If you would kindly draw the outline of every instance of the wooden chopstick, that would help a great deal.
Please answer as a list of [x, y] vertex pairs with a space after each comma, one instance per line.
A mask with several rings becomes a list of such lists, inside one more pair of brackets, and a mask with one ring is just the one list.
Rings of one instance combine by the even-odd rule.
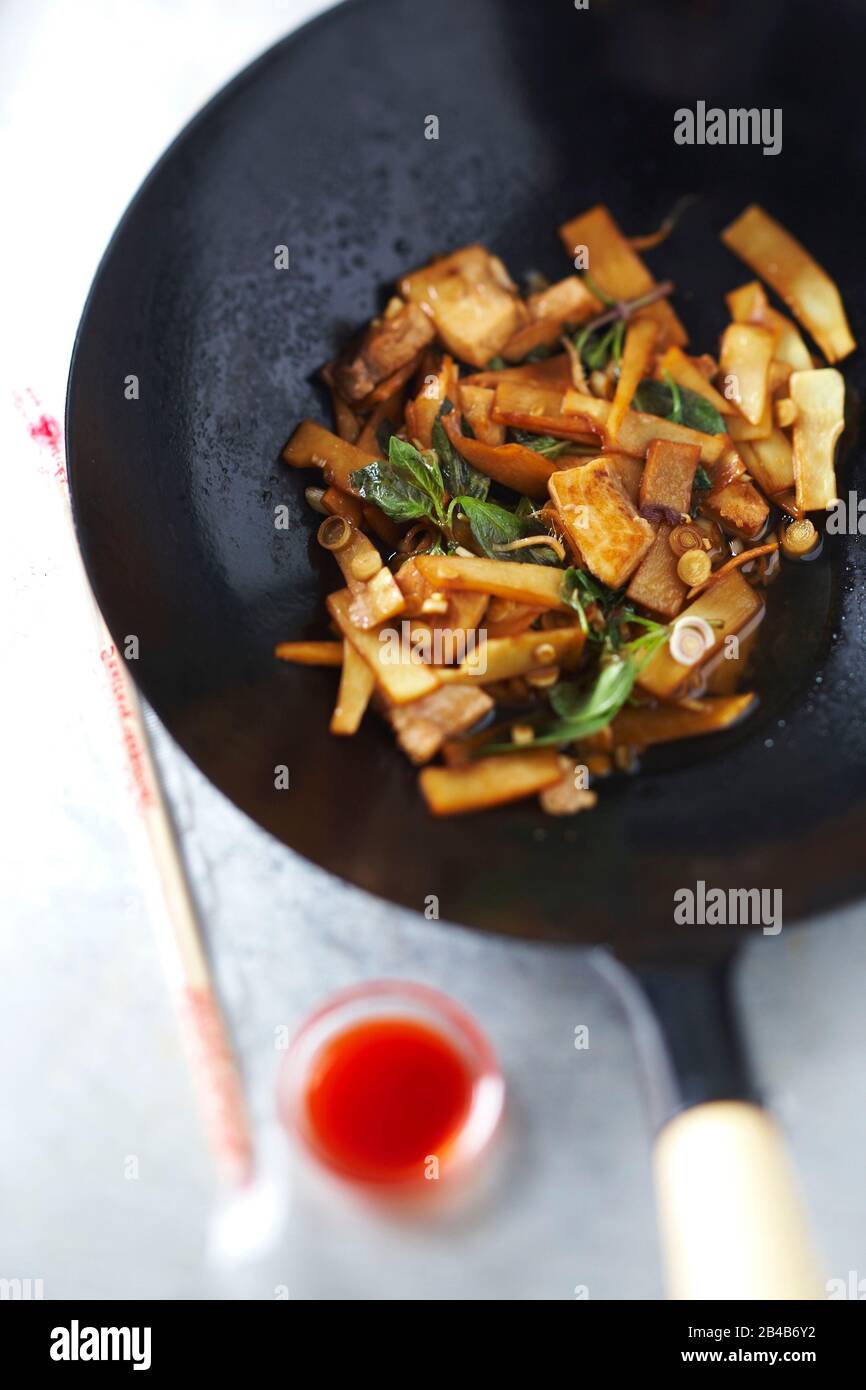
[[[253, 1144], [240, 1075], [214, 985], [185, 868], [150, 744], [138, 694], [101, 614], [81, 566], [81, 577], [94, 624], [99, 654], [118, 718], [139, 816], [154, 872], [153, 923], [162, 961], [180, 1023], [182, 1038], [219, 1176], [232, 1187], [248, 1184], [253, 1175]], [[75, 542], [62, 432], [57, 421], [43, 413], [35, 394], [30, 390], [15, 398], [33, 441], [47, 452], [70, 533]]]

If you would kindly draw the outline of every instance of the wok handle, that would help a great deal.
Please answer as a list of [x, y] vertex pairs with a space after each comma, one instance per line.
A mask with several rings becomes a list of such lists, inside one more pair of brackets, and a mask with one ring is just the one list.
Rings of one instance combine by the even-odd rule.
[[664, 1126], [657, 1139], [654, 1162], [660, 1230], [670, 1299], [819, 1299], [826, 1296], [807, 1221], [780, 1131], [771, 1117], [757, 1105], [744, 1101], [719, 1100], [693, 1106], [679, 1113]]

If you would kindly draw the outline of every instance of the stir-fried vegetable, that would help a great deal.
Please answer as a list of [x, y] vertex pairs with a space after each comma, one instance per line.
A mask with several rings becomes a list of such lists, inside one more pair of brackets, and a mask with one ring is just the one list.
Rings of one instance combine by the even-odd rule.
[[850, 331], [838, 289], [830, 277], [797, 240], [758, 205], [752, 205], [723, 232], [724, 243], [738, 255], [778, 293], [813, 336], [831, 364], [849, 354], [857, 347]]
[[[685, 330], [671, 303], [673, 280], [656, 280], [639, 254], [664, 238], [625, 237], [608, 210], [598, 205], [559, 229], [573, 271], [548, 284], [537, 272], [523, 297], [500, 259], [478, 244], [461, 248], [405, 275], [387, 306], [322, 373], [331, 398], [335, 430], [306, 419], [282, 452], [288, 465], [320, 470], [321, 479], [304, 491], [318, 518], [319, 551], [335, 582], [326, 602], [331, 634], [276, 645], [282, 661], [341, 670], [330, 731], [351, 737], [372, 707], [419, 772], [420, 791], [434, 816], [462, 814], [536, 795], [550, 815], [591, 809], [598, 795], [586, 785], [655, 744], [713, 734], [746, 716], [757, 698], [740, 687], [765, 609], [762, 585], [820, 548], [821, 530], [804, 514], [824, 511], [837, 496], [835, 450], [844, 424], [844, 382], [839, 372], [813, 358], [796, 324], [773, 305], [758, 279], [733, 289], [726, 298], [731, 320], [711, 354], [691, 355]], [[749, 208], [722, 237], [782, 298], [832, 363], [854, 348], [837, 288], [808, 252], [759, 207]]]
[[490, 757], [459, 767], [430, 767], [423, 769], [419, 776], [420, 789], [432, 813], [439, 816], [461, 814], [495, 807], [542, 791], [558, 782], [562, 776], [558, 756], [553, 748], [519, 753], [508, 759]]
[[832, 368], [794, 373], [790, 380], [791, 399], [796, 411], [793, 429], [793, 469], [795, 481], [797, 506], [802, 512], [827, 509], [837, 495], [834, 466], [835, 445], [844, 427], [844, 381], [840, 373]]
[[760, 422], [765, 412], [768, 392], [770, 366], [774, 355], [775, 336], [771, 330], [752, 324], [732, 324], [725, 331], [721, 344], [720, 368], [725, 380], [730, 383], [735, 393], [733, 398], [745, 418], [754, 425]]

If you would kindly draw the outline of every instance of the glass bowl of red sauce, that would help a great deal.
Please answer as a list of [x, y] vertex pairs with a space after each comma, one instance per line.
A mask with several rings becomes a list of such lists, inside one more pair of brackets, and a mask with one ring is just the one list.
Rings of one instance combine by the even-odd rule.
[[491, 1045], [471, 1017], [446, 995], [425, 986], [397, 981], [378, 981], [352, 987], [332, 996], [307, 1019], [291, 1044], [279, 1080], [279, 1115], [307, 1155], [339, 1177], [373, 1189], [420, 1194], [471, 1170], [490, 1143], [501, 1119], [504, 1100], [504, 1080]]

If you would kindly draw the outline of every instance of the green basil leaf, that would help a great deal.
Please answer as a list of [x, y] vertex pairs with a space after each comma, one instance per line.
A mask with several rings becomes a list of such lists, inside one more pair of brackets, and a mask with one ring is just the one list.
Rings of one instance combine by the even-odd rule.
[[671, 392], [672, 404], [671, 412], [668, 418], [674, 423], [683, 424], [683, 402], [681, 390], [678, 384], [668, 369], [663, 372], [665, 383]]
[[487, 496], [490, 485], [490, 479], [465, 460], [454, 447], [441, 422], [441, 417], [445, 410], [446, 405], [453, 407], [446, 399], [438, 414], [431, 431], [432, 445], [438, 457], [446, 489], [452, 497], [465, 495], [483, 500]]
[[606, 612], [618, 602], [623, 590], [613, 591], [585, 571], [576, 567], [570, 567], [565, 571], [562, 587], [562, 598], [577, 610], [586, 602], [595, 602]]
[[514, 441], [552, 460], [575, 448], [574, 440], [564, 440], [548, 435], [533, 434], [527, 431], [515, 430], [510, 431]]
[[460, 496], [455, 500], [467, 517], [473, 536], [484, 553], [491, 558], [527, 563], [555, 565], [559, 562], [553, 549], [546, 545], [526, 547], [504, 554], [497, 548], [516, 540], [531, 536], [549, 534], [543, 524], [531, 518], [519, 516], [497, 504], [466, 496]]
[[482, 753], [507, 753], [528, 747], [561, 746], [588, 737], [606, 727], [626, 702], [631, 694], [640, 667], [628, 656], [612, 655], [601, 665], [594, 684], [588, 689], [583, 689], [574, 682], [560, 682], [549, 691], [550, 702], [558, 718], [538, 725], [531, 745], [510, 743], [484, 745]]
[[706, 398], [688, 388], [677, 386], [676, 395], [668, 384], [652, 379], [645, 379], [640, 382], [631, 403], [631, 408], [667, 419], [674, 420], [690, 428], [708, 434], [725, 434], [726, 427], [722, 416]]
[[540, 344], [528, 352], [521, 360], [524, 363], [531, 363], [546, 360], [557, 353], [561, 349], [558, 341], [554, 343]]
[[389, 463], [408, 482], [412, 483], [427, 494], [435, 505], [439, 507], [443, 505], [445, 488], [437, 456], [431, 451], [420, 451], [407, 441], [392, 435], [389, 444]]
[[619, 324], [615, 321], [610, 327], [594, 331], [588, 326], [583, 328], [573, 339], [575, 349], [586, 367], [590, 370], [603, 370], [616, 352], [621, 351], [622, 335], [618, 332]]
[[445, 488], [437, 456], [432, 450], [423, 452], [393, 434], [389, 441], [389, 460], [375, 461], [351, 474], [352, 485], [362, 497], [378, 506], [387, 515], [397, 521], [408, 521], [427, 517], [439, 523], [443, 522]]
[[384, 461], [375, 461], [351, 474], [352, 486], [364, 499], [376, 505], [390, 518], [399, 522], [430, 518], [432, 507], [430, 497], [426, 492], [407, 482]]

